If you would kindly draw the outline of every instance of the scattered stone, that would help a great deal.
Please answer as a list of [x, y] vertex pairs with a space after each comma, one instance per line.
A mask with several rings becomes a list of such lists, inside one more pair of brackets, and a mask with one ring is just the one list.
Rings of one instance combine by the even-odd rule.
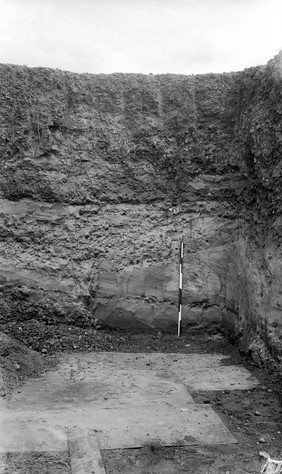
[[9, 356], [10, 352], [9, 347], [4, 347], [2, 348], [1, 349], [0, 356], [5, 357]]
[[259, 411], [255, 411], [254, 415], [257, 416], [261, 416], [261, 413]]
[[260, 451], [259, 454], [260, 457], [267, 459], [270, 457], [269, 454], [263, 451]]

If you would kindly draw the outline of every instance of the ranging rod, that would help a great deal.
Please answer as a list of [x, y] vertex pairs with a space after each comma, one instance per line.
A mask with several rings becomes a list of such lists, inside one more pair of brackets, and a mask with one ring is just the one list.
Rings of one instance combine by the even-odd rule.
[[179, 256], [179, 293], [178, 312], [178, 337], [180, 336], [181, 332], [181, 328], [182, 308], [182, 291], [183, 271], [183, 265], [184, 245], [183, 239], [182, 237], [180, 241]]

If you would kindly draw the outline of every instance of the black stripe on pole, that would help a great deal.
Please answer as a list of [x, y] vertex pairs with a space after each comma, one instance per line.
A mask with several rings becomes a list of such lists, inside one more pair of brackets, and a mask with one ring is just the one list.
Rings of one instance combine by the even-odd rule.
[[180, 310], [180, 306], [182, 305], [182, 288], [179, 288], [179, 299], [178, 310]]

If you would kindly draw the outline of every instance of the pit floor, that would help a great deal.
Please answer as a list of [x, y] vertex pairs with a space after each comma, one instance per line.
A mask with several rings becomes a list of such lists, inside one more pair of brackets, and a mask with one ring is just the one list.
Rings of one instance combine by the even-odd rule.
[[[229, 345], [221, 335], [188, 335], [177, 339], [173, 336], [163, 337], [163, 353], [161, 340], [150, 336], [142, 336], [138, 341], [138, 348], [142, 337], [148, 352], [135, 352], [132, 336], [125, 335], [119, 351], [66, 352], [60, 356], [56, 367], [37, 378], [26, 380], [24, 384], [14, 390], [9, 400], [2, 400], [0, 442], [2, 464], [0, 472], [12, 474], [44, 473], [65, 474], [72, 472], [67, 440], [69, 432], [77, 427], [98, 439], [106, 474], [122, 473], [126, 474], [231, 473], [259, 472], [265, 461], [259, 455], [260, 451], [266, 451], [273, 457], [281, 459], [281, 407], [275, 391], [275, 381], [243, 359], [233, 346]], [[109, 337], [114, 350], [116, 341], [121, 335], [105, 335], [107, 341]]]

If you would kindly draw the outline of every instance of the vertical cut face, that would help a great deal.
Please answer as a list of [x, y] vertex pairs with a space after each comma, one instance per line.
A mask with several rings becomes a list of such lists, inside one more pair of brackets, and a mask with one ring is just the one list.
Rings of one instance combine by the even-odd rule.
[[[0, 117], [3, 128], [0, 165], [3, 172], [0, 177], [1, 203], [0, 218], [3, 225], [3, 256], [1, 277], [5, 283], [28, 288], [24, 299], [9, 287], [0, 300], [0, 304], [10, 306], [8, 318], [43, 318], [48, 321], [54, 316], [57, 321], [85, 323], [96, 317], [104, 324], [139, 331], [146, 330], [173, 329], [177, 323], [178, 275], [178, 245], [180, 236], [184, 235], [185, 245], [183, 284], [183, 324], [193, 323], [207, 314], [207, 319], [220, 320], [226, 254], [231, 238], [231, 231], [226, 231], [233, 222], [234, 206], [232, 198], [226, 206], [226, 198], [243, 185], [233, 155], [235, 91], [239, 74], [194, 76], [161, 75], [157, 76], [133, 75], [80, 75], [49, 70], [1, 66], [0, 72], [3, 93]], [[205, 311], [204, 302], [215, 309]]]
[[[281, 94], [280, 55], [266, 65], [236, 73], [189, 76], [175, 75], [81, 75], [58, 71], [1, 65], [0, 70], [1, 89], [0, 106], [0, 205], [1, 234], [0, 307], [3, 321], [32, 319], [87, 325], [97, 318], [105, 325], [136, 330], [177, 330], [178, 259], [178, 240], [183, 234], [185, 244], [183, 272], [183, 326], [202, 323], [219, 323], [226, 317], [237, 334], [256, 334], [280, 353], [280, 329], [272, 336], [272, 325], [281, 328], [281, 270], [281, 136], [282, 98]], [[262, 324], [265, 320], [271, 337], [266, 336]]]

